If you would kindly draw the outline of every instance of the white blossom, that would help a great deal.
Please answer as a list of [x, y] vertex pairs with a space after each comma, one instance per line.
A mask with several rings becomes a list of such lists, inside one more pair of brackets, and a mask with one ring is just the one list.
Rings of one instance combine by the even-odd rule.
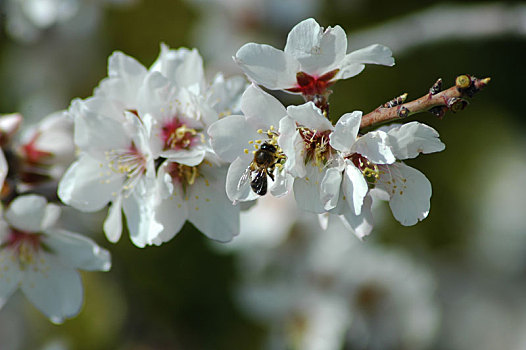
[[385, 46], [376, 44], [347, 54], [347, 38], [343, 29], [339, 26], [323, 28], [313, 19], [309, 18], [297, 24], [288, 35], [286, 44], [283, 51], [268, 45], [249, 43], [240, 48], [234, 58], [237, 63], [251, 80], [270, 89], [280, 89], [295, 93], [300, 93], [305, 96], [326, 95], [328, 87], [337, 80], [350, 78], [360, 73], [364, 68], [366, 64], [378, 64], [390, 66], [394, 65], [391, 50]]
[[89, 239], [77, 234], [60, 229], [56, 224], [60, 214], [60, 208], [53, 204], [48, 204], [45, 198], [35, 195], [26, 195], [15, 198], [0, 220], [0, 307], [19, 288], [34, 305], [54, 323], [61, 323], [66, 319], [78, 314], [82, 305], [83, 295], [81, 279], [76, 269], [92, 271], [108, 271], [111, 265], [109, 253]]
[[[252, 84], [244, 93], [241, 100], [241, 110], [244, 115], [231, 115], [223, 118], [214, 123], [209, 127], [208, 132], [211, 138], [211, 144], [218, 156], [225, 161], [231, 163], [227, 174], [226, 193], [232, 202], [254, 200], [259, 196], [252, 190], [250, 184], [252, 177], [250, 173], [251, 166], [254, 166], [256, 153], [263, 144], [270, 144], [277, 148], [278, 127], [281, 119], [287, 115], [285, 107], [276, 99]], [[270, 179], [270, 192], [276, 196], [282, 195], [288, 191], [289, 178], [281, 169], [281, 163], [276, 163], [274, 171], [266, 169], [264, 171]], [[276, 149], [277, 158], [282, 151]], [[270, 177], [274, 176], [274, 180]]]

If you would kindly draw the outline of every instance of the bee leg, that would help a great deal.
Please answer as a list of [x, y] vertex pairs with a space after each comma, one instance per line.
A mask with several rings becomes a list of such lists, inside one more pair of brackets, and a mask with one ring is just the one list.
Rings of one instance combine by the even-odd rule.
[[271, 181], [275, 181], [275, 178], [273, 172], [275, 168], [275, 165], [273, 165], [267, 169], [267, 172], [268, 176], [273, 180]]

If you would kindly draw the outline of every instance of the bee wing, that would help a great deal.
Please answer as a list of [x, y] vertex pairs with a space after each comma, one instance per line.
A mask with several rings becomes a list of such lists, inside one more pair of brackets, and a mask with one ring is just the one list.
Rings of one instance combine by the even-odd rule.
[[243, 187], [247, 185], [250, 179], [251, 171], [250, 167], [247, 167], [247, 168], [243, 174], [242, 175], [237, 185], [237, 190], [240, 191]]
[[261, 169], [256, 171], [254, 176], [251, 182], [251, 187], [253, 191], [257, 194], [261, 196], [265, 195], [267, 192], [267, 173], [265, 169]]

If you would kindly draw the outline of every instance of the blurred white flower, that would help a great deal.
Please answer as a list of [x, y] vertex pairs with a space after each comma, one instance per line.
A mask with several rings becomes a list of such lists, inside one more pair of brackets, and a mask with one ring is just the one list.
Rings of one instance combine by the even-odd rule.
[[17, 150], [22, 162], [21, 177], [21, 181], [27, 184], [48, 180], [58, 181], [68, 166], [75, 160], [75, 145], [73, 141], [73, 121], [65, 111], [60, 111], [51, 114], [43, 118], [39, 123], [28, 128], [23, 131], [18, 145]]
[[14, 38], [21, 41], [28, 42], [34, 41], [38, 39], [43, 31], [55, 25], [67, 23], [78, 17], [90, 12], [100, 12], [98, 8], [106, 3], [125, 4], [132, 4], [136, 0], [97, 0], [93, 1], [83, 0], [6, 0], [5, 7], [5, 11], [7, 19], [7, 32]]
[[435, 284], [431, 273], [401, 252], [374, 246], [371, 241], [364, 245], [351, 238], [339, 221], [331, 221], [327, 231], [312, 230], [316, 226], [314, 218], [303, 216], [280, 246], [267, 247], [263, 245], [240, 251], [241, 256], [240, 265], [244, 278], [240, 291], [240, 302], [249, 315], [267, 323], [272, 331], [269, 348], [280, 348], [330, 350], [345, 347], [375, 349], [425, 349], [433, 340], [439, 321], [438, 307], [434, 294]]
[[61, 323], [66, 319], [74, 316], [79, 313], [83, 299], [82, 283], [76, 269], [95, 271], [108, 271], [111, 265], [109, 253], [89, 239], [77, 234], [60, 229], [56, 226], [60, 213], [60, 208], [53, 204], [48, 204], [45, 198], [34, 195], [16, 197], [6, 210], [0, 223], [0, 305], [3, 305], [16, 289], [20, 288], [29, 300], [54, 323]]

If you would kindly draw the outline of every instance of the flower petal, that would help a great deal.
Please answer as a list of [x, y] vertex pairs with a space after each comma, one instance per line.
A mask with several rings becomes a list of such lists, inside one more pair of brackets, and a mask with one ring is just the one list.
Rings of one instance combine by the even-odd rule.
[[285, 171], [275, 171], [274, 173], [275, 177], [275, 181], [273, 183], [270, 187], [270, 193], [275, 197], [280, 197], [285, 195], [289, 193], [292, 188], [293, 182], [293, 177]]
[[3, 186], [4, 182], [8, 172], [8, 165], [4, 154], [2, 150], [0, 150], [0, 186], [4, 187]]
[[0, 308], [6, 303], [9, 298], [16, 290], [22, 278], [23, 274], [18, 263], [18, 259], [13, 250], [8, 249], [4, 248], [0, 248]]
[[250, 85], [243, 94], [241, 101], [241, 109], [245, 116], [257, 119], [261, 123], [261, 127], [267, 129], [271, 126], [277, 127], [281, 119], [287, 115], [287, 111], [280, 101], [271, 95], [254, 85]]
[[349, 153], [352, 146], [356, 140], [359, 130], [361, 121], [362, 113], [361, 111], [353, 111], [355, 112], [343, 114], [336, 124], [333, 132], [329, 135], [330, 141], [330, 145], [337, 150], [345, 153]]
[[440, 141], [438, 132], [432, 128], [424, 124], [415, 121], [396, 127], [390, 129], [387, 133], [389, 136], [388, 142], [393, 152], [397, 159], [404, 159], [415, 158], [421, 153], [427, 154], [428, 153], [438, 152], [445, 149], [445, 145]]
[[202, 177], [197, 178], [195, 183], [191, 186], [191, 190], [188, 201], [188, 220], [199, 230], [209, 238], [222, 242], [227, 242], [231, 240], [239, 234], [239, 206], [234, 206], [225, 193], [225, 179], [227, 170], [226, 167], [215, 167], [206, 171], [201, 171]]
[[153, 244], [158, 245], [170, 241], [182, 228], [188, 217], [188, 208], [187, 201], [185, 201], [182, 187], [176, 186], [173, 193], [162, 201], [156, 209], [155, 213], [157, 221], [163, 225], [163, 230], [152, 240]]
[[292, 105], [287, 107], [287, 111], [289, 116], [302, 126], [306, 127], [313, 130], [320, 131], [332, 130], [333, 127], [330, 121], [325, 117], [323, 115], [320, 109], [312, 102], [307, 102], [307, 103], [297, 106]]
[[199, 145], [197, 145], [191, 149], [187, 150], [184, 149], [180, 150], [169, 150], [161, 152], [160, 156], [165, 158], [171, 161], [175, 162], [189, 166], [195, 166], [201, 163], [205, 157], [206, 153], [206, 147]]
[[96, 244], [93, 240], [81, 235], [63, 230], [46, 230], [45, 243], [61, 260], [68, 263], [71, 267], [89, 271], [109, 271], [111, 267], [111, 260], [110, 253]]
[[184, 48], [176, 49], [178, 50], [171, 49], [163, 43], [161, 43], [161, 53], [150, 69], [150, 71], [159, 71], [166, 77], [174, 82], [179, 87], [187, 88], [198, 94], [203, 91], [205, 82], [204, 77], [203, 60], [196, 49], [191, 50]]
[[213, 123], [208, 129], [208, 135], [210, 136], [211, 144], [215, 152], [225, 161], [232, 162], [239, 156], [244, 154], [243, 149], [249, 149], [249, 141], [252, 141], [261, 137], [256, 131], [251, 124], [247, 121], [245, 117], [236, 115], [232, 115], [221, 119]]
[[346, 55], [341, 63], [339, 72], [336, 77], [336, 79], [346, 79], [357, 75], [365, 68], [365, 64], [376, 64], [388, 66], [394, 66], [394, 59], [391, 50], [385, 46], [377, 44], [374, 44], [369, 46], [352, 52]]
[[338, 63], [345, 57], [347, 49], [347, 38], [345, 32], [340, 26], [330, 27], [324, 30], [314, 19], [310, 18], [299, 23], [289, 32], [284, 52], [294, 57], [300, 62], [302, 71], [312, 75], [320, 75], [328, 71]]
[[[229, 199], [235, 204], [239, 201], [248, 201], [256, 199], [260, 196], [252, 191], [250, 184], [250, 176], [244, 177], [252, 159], [249, 155], [242, 157], [237, 157], [230, 165], [227, 173], [226, 182], [226, 192]], [[242, 177], [246, 179], [246, 181], [241, 181]]]
[[339, 195], [342, 179], [342, 170], [338, 167], [332, 167], [327, 170], [323, 179], [321, 183], [320, 190], [321, 194], [320, 196], [325, 210], [329, 210], [335, 207], [338, 203]]
[[363, 200], [366, 195], [368, 190], [368, 186], [366, 181], [363, 175], [359, 169], [350, 162], [346, 162], [342, 185], [343, 194], [353, 214], [359, 215], [361, 213], [363, 202]]
[[163, 231], [163, 225], [156, 220], [155, 209], [157, 205], [156, 200], [156, 193], [150, 193], [149, 195], [145, 196], [138, 194], [138, 191], [134, 191], [129, 197], [123, 199], [123, 209], [126, 219], [128, 230], [130, 234], [130, 238], [137, 247], [143, 248], [144, 246], [153, 244], [153, 240]]
[[320, 186], [325, 175], [325, 171], [309, 164], [307, 167], [307, 175], [303, 178], [296, 178], [294, 182], [293, 189], [295, 197], [298, 207], [304, 210], [315, 213], [321, 213], [325, 211], [324, 204], [321, 199]]
[[22, 281], [21, 288], [28, 299], [54, 323], [58, 324], [63, 322], [67, 318], [72, 317], [79, 313], [82, 305], [83, 297], [83, 290], [81, 280], [79, 274], [73, 268], [64, 265], [55, 256], [45, 253], [41, 253], [41, 257], [38, 258], [39, 264], [24, 271], [24, 277]]
[[294, 87], [296, 83], [296, 73], [300, 71], [300, 63], [293, 57], [287, 54], [282, 51], [268, 45], [263, 45], [252, 43], [248, 43], [241, 47], [234, 58], [235, 62], [239, 65], [248, 78], [257, 84], [262, 85], [269, 89], [285, 89]]
[[373, 228], [373, 220], [371, 208], [372, 204], [372, 200], [371, 196], [366, 196], [364, 199], [362, 209], [360, 214], [356, 215], [350, 210], [345, 210], [341, 216], [340, 214], [340, 218], [346, 227], [352, 231], [359, 239], [363, 239], [366, 236], [370, 234]]
[[47, 203], [47, 201], [44, 197], [37, 195], [25, 195], [14, 198], [5, 214], [6, 219], [10, 225], [20, 230], [30, 232], [40, 232], [55, 223], [60, 215], [60, 208], [56, 205]]
[[58, 195], [62, 202], [82, 211], [96, 211], [101, 209], [112, 200], [120, 193], [123, 181], [122, 174], [116, 174], [102, 163], [88, 155], [84, 154], [75, 162], [70, 166], [59, 183], [58, 190]]
[[400, 162], [391, 165], [381, 167], [380, 177], [377, 183], [378, 187], [384, 189], [390, 196], [389, 204], [394, 216], [402, 225], [407, 226], [413, 225], [427, 217], [430, 209], [430, 199], [432, 192], [431, 185], [428, 179], [419, 171]]
[[372, 131], [357, 139], [350, 151], [358, 153], [364, 156], [373, 163], [378, 164], [390, 164], [396, 161], [396, 159], [388, 143], [388, 137], [386, 133], [382, 131]]
[[112, 243], [118, 242], [121, 236], [123, 227], [122, 220], [122, 195], [119, 195], [111, 201], [111, 205], [108, 210], [108, 214], [104, 222], [103, 226], [103, 230], [105, 234], [107, 239]]
[[280, 121], [278, 143], [287, 158], [284, 167], [286, 171], [294, 177], [302, 178], [302, 177], [306, 176], [306, 171], [304, 157], [304, 142], [296, 128], [296, 123], [291, 117], [285, 117]]

